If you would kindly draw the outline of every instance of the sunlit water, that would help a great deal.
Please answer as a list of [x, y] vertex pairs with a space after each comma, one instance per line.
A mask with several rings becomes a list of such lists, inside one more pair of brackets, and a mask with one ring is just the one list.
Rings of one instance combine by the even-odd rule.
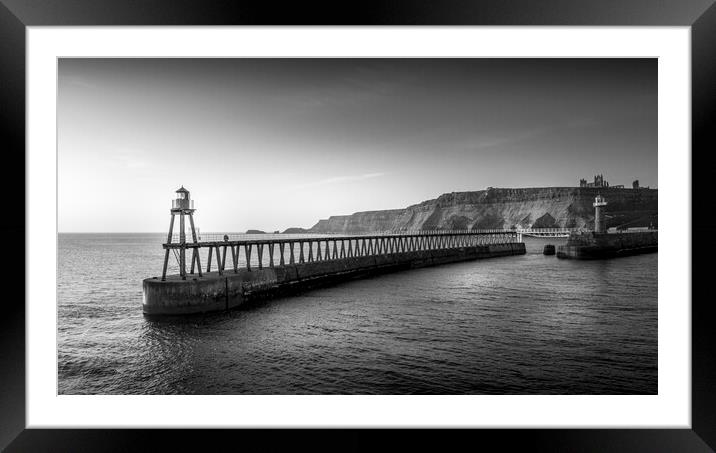
[[562, 260], [542, 254], [543, 244], [562, 244], [564, 239], [526, 239], [528, 255], [459, 263], [402, 272], [348, 282], [230, 312], [159, 321], [147, 320], [142, 313], [142, 279], [160, 274], [163, 259], [161, 234], [60, 234], [59, 239], [58, 387], [61, 394], [428, 394], [653, 394], [657, 393], [657, 253], [600, 261]]

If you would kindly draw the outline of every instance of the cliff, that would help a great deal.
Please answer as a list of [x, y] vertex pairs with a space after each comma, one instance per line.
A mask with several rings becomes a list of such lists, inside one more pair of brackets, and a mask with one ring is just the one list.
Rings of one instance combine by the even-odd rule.
[[606, 209], [607, 227], [636, 227], [658, 225], [658, 189], [636, 189], [561, 187], [545, 188], [491, 188], [487, 190], [444, 194], [437, 198], [401, 209], [359, 212], [351, 215], [334, 216], [320, 221], [308, 231], [314, 233], [358, 233], [401, 229], [414, 230], [447, 229], [528, 228], [550, 228], [557, 227], [580, 228], [592, 228], [594, 219], [593, 201], [597, 194], [604, 196], [608, 203]]
[[298, 227], [290, 227], [283, 231], [282, 234], [302, 234], [309, 233], [310, 231], [306, 229]]

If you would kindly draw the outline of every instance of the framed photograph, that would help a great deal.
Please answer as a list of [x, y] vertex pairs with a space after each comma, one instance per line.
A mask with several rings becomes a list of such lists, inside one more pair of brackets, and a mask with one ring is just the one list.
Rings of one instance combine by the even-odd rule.
[[[25, 267], [24, 305], [9, 306], [3, 336], [2, 444], [10, 451], [83, 448], [120, 450], [148, 438], [180, 446], [201, 433], [231, 439], [235, 428], [331, 428], [330, 440], [355, 450], [370, 444], [371, 428], [458, 428], [465, 441], [493, 438], [512, 446], [564, 450], [710, 451], [716, 444], [712, 310], [696, 279], [709, 269], [697, 262], [714, 246], [692, 248], [693, 240], [714, 233], [714, 223], [696, 207], [709, 206], [705, 158], [713, 144], [715, 8], [710, 1], [606, 6], [580, 1], [568, 8], [483, 2], [425, 7], [380, 6], [351, 15], [314, 15], [312, 9], [267, 11], [246, 4], [201, 8], [157, 2], [140, 12], [113, 3], [2, 2], [2, 125], [11, 155], [25, 170], [24, 228], [10, 226], [8, 236], [25, 235]], [[261, 441], [261, 432], [241, 430], [242, 437]], [[163, 428], [202, 428], [191, 435]], [[416, 446], [428, 441], [421, 433], [411, 439]], [[18, 265], [8, 258], [8, 275]]]

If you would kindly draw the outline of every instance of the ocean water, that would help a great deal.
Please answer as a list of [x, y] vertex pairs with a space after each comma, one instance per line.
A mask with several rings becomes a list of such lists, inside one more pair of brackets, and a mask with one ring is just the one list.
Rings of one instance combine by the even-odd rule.
[[357, 280], [265, 302], [232, 312], [152, 321], [142, 314], [142, 279], [161, 274], [163, 234], [60, 234], [58, 280], [58, 388], [60, 394], [657, 394], [657, 253], [599, 261], [562, 260], [541, 254], [544, 244], [561, 244], [565, 239], [525, 238], [528, 254], [425, 268]]

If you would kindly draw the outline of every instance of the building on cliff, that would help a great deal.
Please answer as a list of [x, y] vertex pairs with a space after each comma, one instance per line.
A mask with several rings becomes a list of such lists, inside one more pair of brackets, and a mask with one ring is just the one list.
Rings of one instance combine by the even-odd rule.
[[[621, 189], [626, 187], [623, 185], [611, 185], [606, 181], [604, 179], [603, 175], [594, 175], [594, 182], [589, 182], [585, 179], [581, 178], [579, 187], [584, 188], [600, 188]], [[632, 183], [632, 189], [639, 190], [637, 189], [643, 188], [648, 189], [648, 186], [644, 187], [640, 187], [639, 180], [634, 180]]]
[[586, 179], [580, 179], [580, 187], [601, 187], [605, 188], [609, 187], [609, 182], [605, 181], [603, 176], [604, 175], [600, 174], [594, 176], [594, 180], [593, 182], [589, 182], [588, 183]]

